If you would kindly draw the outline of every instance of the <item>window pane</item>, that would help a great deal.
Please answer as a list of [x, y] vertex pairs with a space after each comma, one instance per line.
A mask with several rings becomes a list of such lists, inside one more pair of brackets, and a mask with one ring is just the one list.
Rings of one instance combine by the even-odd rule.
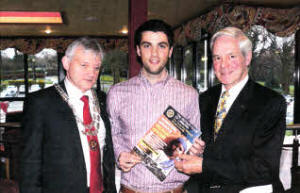
[[29, 92], [33, 92], [50, 86], [56, 83], [58, 83], [58, 64], [57, 53], [55, 50], [51, 49], [43, 49], [42, 51], [34, 55], [29, 55], [28, 58], [28, 83], [29, 89], [28, 87]]
[[8, 114], [12, 113], [21, 112], [23, 111], [23, 107], [24, 101], [9, 101], [8, 106], [7, 112]]
[[1, 87], [0, 89], [2, 98], [13, 97], [23, 97], [25, 96], [24, 89], [24, 55], [15, 49], [13, 48], [7, 48], [6, 50], [2, 50], [1, 52], [0, 75]]
[[172, 62], [170, 62], [170, 65], [173, 67], [169, 67], [169, 71], [170, 75], [174, 77], [176, 79], [181, 80], [181, 69], [183, 58], [183, 47], [179, 46], [175, 46], [177, 47], [174, 47], [172, 57]]
[[195, 69], [194, 70], [193, 59], [193, 49], [192, 45], [188, 46], [187, 46], [184, 51], [184, 56], [182, 69], [181, 74], [181, 81], [189, 85], [193, 85], [193, 80]]
[[204, 40], [197, 43], [197, 51], [196, 76], [196, 82], [197, 90], [201, 93], [208, 89], [208, 50], [208, 40]]
[[106, 52], [102, 63], [102, 71], [100, 77], [100, 87], [102, 91], [107, 92], [111, 85], [121, 82], [128, 79], [128, 68], [129, 70], [128, 62], [128, 58], [127, 53], [121, 50], [117, 49]]
[[249, 34], [253, 41], [253, 57], [249, 72], [251, 77], [256, 81], [261, 84], [274, 90], [280, 93], [284, 96], [286, 100], [288, 105], [287, 110], [287, 115], [286, 120], [287, 124], [292, 124], [293, 122], [294, 91], [294, 78], [293, 74], [295, 69], [295, 49], [294, 51], [295, 44], [294, 35], [287, 37], [277, 37], [267, 31], [263, 27], [259, 26], [253, 26]]

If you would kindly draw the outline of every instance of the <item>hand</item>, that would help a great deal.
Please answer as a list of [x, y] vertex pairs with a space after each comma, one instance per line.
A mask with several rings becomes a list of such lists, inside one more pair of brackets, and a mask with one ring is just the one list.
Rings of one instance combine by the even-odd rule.
[[203, 158], [193, 155], [182, 154], [177, 157], [181, 159], [179, 160], [175, 159], [174, 162], [175, 163], [175, 167], [177, 170], [186, 174], [191, 174], [202, 173], [202, 166]]
[[205, 142], [198, 138], [196, 138], [193, 145], [192, 146], [189, 151], [190, 156], [191, 155], [193, 155], [200, 156], [198, 155], [203, 154], [205, 147]]
[[122, 171], [127, 172], [131, 170], [131, 168], [135, 166], [136, 164], [141, 162], [141, 158], [133, 152], [124, 152], [120, 153], [118, 161], [119, 162], [119, 166]]

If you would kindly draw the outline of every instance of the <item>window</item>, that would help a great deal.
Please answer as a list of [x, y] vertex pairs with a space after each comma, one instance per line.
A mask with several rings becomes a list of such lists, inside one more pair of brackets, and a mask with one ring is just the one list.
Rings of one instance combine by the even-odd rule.
[[167, 65], [167, 69], [168, 69], [170, 75], [179, 80], [180, 80], [185, 83], [192, 86], [195, 86], [195, 75], [194, 48], [194, 44], [189, 44], [188, 46], [184, 47], [180, 46], [176, 46], [173, 50], [172, 58], [170, 62], [169, 60], [169, 65]]
[[179, 46], [174, 47], [172, 59], [168, 67], [170, 75], [179, 80], [187, 84], [192, 86], [197, 89], [199, 93], [203, 92], [209, 87], [218, 82], [216, 78], [213, 73], [212, 68], [209, 44], [208, 34], [205, 32], [203, 32], [200, 40], [196, 42], [192, 42], [185, 47]]
[[179, 80], [181, 79], [181, 68], [183, 60], [183, 47], [181, 46], [177, 46], [173, 48], [173, 52], [171, 60], [169, 61], [169, 65], [167, 65], [168, 70], [170, 75]]
[[100, 87], [102, 91], [107, 92], [112, 85], [117, 83], [128, 79], [128, 71], [129, 67], [128, 62], [128, 57], [127, 53], [123, 51], [118, 49], [113, 49], [115, 50], [108, 51], [105, 55], [102, 64], [102, 71], [100, 77]]
[[1, 84], [0, 91], [1, 91], [0, 95], [2, 98], [23, 97], [24, 97], [24, 73], [24, 55], [17, 50], [12, 48], [8, 48], [8, 49], [1, 51], [1, 57], [0, 78]]
[[23, 101], [25, 97], [27, 92], [33, 92], [52, 85], [58, 82], [58, 63], [57, 54], [55, 50], [51, 49], [43, 49], [41, 52], [34, 55], [25, 55], [17, 50], [13, 48], [8, 48], [4, 50], [1, 50], [0, 71], [0, 81], [1, 85], [0, 90], [0, 95], [1, 103], [8, 104], [7, 113], [15, 112], [19, 112], [23, 110]]
[[11, 100], [14, 98], [21, 98], [25, 96], [24, 77], [25, 72], [24, 69], [24, 55], [16, 49], [10, 48], [1, 51], [0, 72], [0, 81], [1, 85], [0, 90], [0, 97], [6, 101], [1, 101], [1, 105], [6, 105], [6, 111], [11, 112], [22, 111], [23, 107], [23, 101], [17, 100]]
[[195, 61], [194, 56], [195, 58], [194, 45], [196, 44], [191, 44], [186, 47], [185, 47], [183, 52], [184, 52], [183, 62], [181, 68], [181, 81], [189, 85], [194, 86], [195, 86]]
[[205, 91], [209, 87], [213, 85], [218, 83], [218, 81], [214, 74], [212, 67], [212, 61], [210, 53], [209, 42], [210, 41], [206, 38], [198, 42], [197, 41], [196, 54], [196, 87], [199, 93], [201, 93]]
[[33, 92], [50, 86], [56, 83], [58, 83], [58, 74], [57, 53], [55, 50], [51, 49], [43, 49], [42, 51], [34, 55], [29, 55], [28, 58], [28, 80], [29, 92]]
[[252, 40], [253, 44], [253, 56], [249, 71], [250, 76], [257, 82], [276, 91], [280, 93], [285, 97], [287, 104], [287, 111], [286, 124], [293, 124], [294, 106], [294, 76], [293, 76], [295, 69], [295, 42], [294, 35], [287, 37], [277, 37], [270, 33], [261, 26], [253, 26], [251, 30], [248, 33]]

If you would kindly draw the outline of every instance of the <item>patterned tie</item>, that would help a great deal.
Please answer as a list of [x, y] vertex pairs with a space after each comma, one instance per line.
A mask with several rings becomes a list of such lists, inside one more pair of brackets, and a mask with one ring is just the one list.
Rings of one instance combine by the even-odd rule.
[[[101, 167], [100, 150], [98, 141], [97, 136], [93, 135], [87, 135], [87, 137], [89, 145], [90, 151], [89, 149], [90, 155], [90, 186], [89, 193], [102, 193], [103, 191], [103, 184], [101, 172]], [[89, 130], [95, 130], [95, 127], [89, 128], [88, 125], [92, 122], [92, 118], [90, 114], [89, 105], [89, 100], [88, 96], [84, 96], [80, 99], [84, 102], [83, 113], [83, 122], [86, 127], [85, 131], [88, 133]]]
[[216, 117], [214, 127], [214, 140], [215, 140], [218, 134], [221, 127], [223, 121], [226, 116], [226, 101], [229, 96], [229, 92], [228, 91], [224, 91], [226, 92], [223, 92], [220, 98], [220, 99], [217, 109]]

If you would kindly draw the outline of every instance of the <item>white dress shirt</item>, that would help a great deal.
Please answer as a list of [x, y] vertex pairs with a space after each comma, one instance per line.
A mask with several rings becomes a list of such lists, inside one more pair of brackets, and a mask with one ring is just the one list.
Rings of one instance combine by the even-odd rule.
[[[229, 94], [229, 96], [226, 101], [226, 112], [227, 114], [232, 105], [235, 100], [239, 94], [246, 84], [249, 78], [248, 75], [243, 79], [243, 80], [238, 83], [228, 90]], [[225, 88], [223, 84], [222, 86], [222, 90], [221, 94], [227, 90]]]
[[[94, 112], [93, 96], [91, 90], [89, 90], [84, 93], [73, 84], [66, 77], [64, 82], [68, 94], [70, 105], [71, 103], [74, 108], [75, 114], [79, 119], [83, 121], [83, 106], [84, 104], [82, 100], [81, 102], [81, 97], [86, 94], [89, 98], [89, 104], [91, 116]], [[89, 187], [90, 179], [90, 159], [89, 146], [87, 136], [82, 133], [85, 129], [83, 125], [79, 123], [77, 123], [78, 128], [80, 136], [81, 143], [85, 161], [87, 173], [87, 187]], [[103, 154], [103, 148], [105, 144], [105, 136], [106, 132], [104, 124], [102, 119], [100, 116], [100, 127], [98, 131], [98, 135], [97, 135], [100, 148], [101, 155]], [[101, 162], [102, 163], [103, 160], [103, 156], [101, 156]], [[101, 168], [102, 168], [102, 164], [101, 164]]]

